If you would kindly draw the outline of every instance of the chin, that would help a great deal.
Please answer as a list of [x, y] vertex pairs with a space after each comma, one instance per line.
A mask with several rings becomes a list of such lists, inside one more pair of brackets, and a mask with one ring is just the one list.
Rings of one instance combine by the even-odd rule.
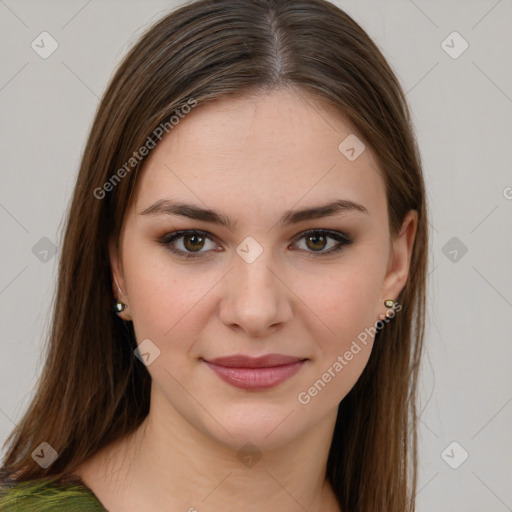
[[287, 407], [282, 404], [249, 403], [245, 405], [233, 403], [231, 407], [221, 412], [219, 409], [209, 411], [217, 421], [208, 416], [205, 426], [208, 436], [236, 451], [240, 450], [247, 443], [251, 443], [262, 451], [276, 449], [287, 444], [296, 437], [300, 435], [300, 431], [306, 428], [306, 425], [302, 425], [300, 420], [304, 419], [300, 414], [300, 410], [293, 402]]

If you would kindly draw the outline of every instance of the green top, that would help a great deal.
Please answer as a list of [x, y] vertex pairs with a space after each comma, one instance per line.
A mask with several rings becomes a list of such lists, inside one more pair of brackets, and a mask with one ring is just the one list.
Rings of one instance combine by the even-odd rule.
[[35, 480], [7, 485], [0, 485], [0, 512], [98, 512], [108, 512], [88, 487], [79, 480], [74, 482], [60, 483]]

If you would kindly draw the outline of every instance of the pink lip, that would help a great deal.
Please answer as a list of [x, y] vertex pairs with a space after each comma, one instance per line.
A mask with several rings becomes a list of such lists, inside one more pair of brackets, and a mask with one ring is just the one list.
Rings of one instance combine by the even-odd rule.
[[276, 354], [270, 354], [262, 357], [254, 358], [246, 356], [236, 355], [213, 359], [210, 361], [203, 360], [222, 380], [236, 387], [253, 390], [271, 388], [287, 380], [300, 370], [306, 360], [301, 358]]

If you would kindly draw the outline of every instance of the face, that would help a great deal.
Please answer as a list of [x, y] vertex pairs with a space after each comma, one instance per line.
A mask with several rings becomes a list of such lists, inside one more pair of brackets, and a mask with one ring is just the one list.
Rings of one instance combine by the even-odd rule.
[[[386, 192], [376, 159], [368, 147], [354, 160], [337, 148], [355, 129], [313, 99], [286, 89], [256, 96], [224, 99], [196, 107], [154, 148], [146, 161], [120, 235], [118, 252], [113, 240], [110, 245], [111, 266], [118, 284], [114, 294], [129, 306], [120, 316], [133, 322], [138, 344], [143, 344], [153, 385], [151, 408], [158, 406], [161, 417], [179, 418], [218, 442], [238, 448], [249, 440], [261, 448], [274, 448], [301, 436], [332, 415], [362, 373], [372, 350], [375, 324], [389, 311], [383, 301], [396, 298], [406, 282], [416, 223], [415, 212], [409, 212], [397, 237], [389, 233]], [[273, 353], [292, 358], [251, 361], [260, 367], [247, 369], [248, 363], [234, 359], [212, 363], [214, 359], [240, 355], [255, 358]], [[337, 202], [338, 208], [318, 210], [321, 206]], [[177, 203], [191, 206], [179, 209]]]

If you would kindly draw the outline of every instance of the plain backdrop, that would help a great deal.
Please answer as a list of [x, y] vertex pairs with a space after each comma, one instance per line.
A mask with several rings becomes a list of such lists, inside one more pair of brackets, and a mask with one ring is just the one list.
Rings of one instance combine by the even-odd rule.
[[[417, 512], [499, 512], [512, 510], [512, 379], [511, 375], [512, 267], [512, 0], [385, 0], [335, 2], [363, 26], [381, 49], [401, 81], [411, 107], [424, 166], [431, 217], [431, 243], [428, 299], [428, 327], [421, 383], [420, 466]], [[61, 230], [88, 132], [99, 100], [119, 60], [147, 26], [179, 4], [171, 1], [72, 0], [60, 1], [0, 0], [0, 131], [2, 166], [0, 177], [0, 323], [1, 327], [0, 438], [2, 442], [20, 417], [32, 394], [42, 362], [41, 352], [56, 275]], [[59, 45], [49, 57], [42, 58], [41, 37], [45, 37], [45, 52]]]

